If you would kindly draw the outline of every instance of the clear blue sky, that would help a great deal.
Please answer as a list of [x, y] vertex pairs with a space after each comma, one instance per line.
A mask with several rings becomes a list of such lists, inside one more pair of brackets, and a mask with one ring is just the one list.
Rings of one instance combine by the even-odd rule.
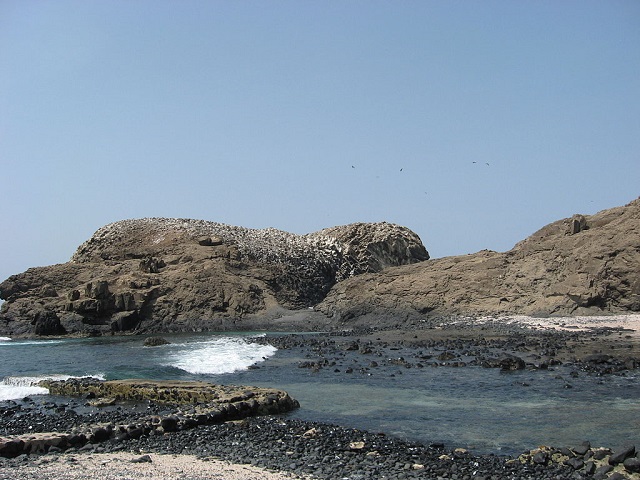
[[411, 1], [158, 1], [54, 1], [0, 0], [0, 279], [31, 267], [67, 261], [77, 247], [102, 225], [121, 219], [157, 216], [196, 218], [255, 228], [273, 227], [300, 234], [358, 221], [386, 221], [403, 224], [419, 234], [433, 258], [488, 249], [504, 251], [549, 222], [578, 213], [588, 214], [627, 203], [640, 195], [640, 1], [615, 1]]

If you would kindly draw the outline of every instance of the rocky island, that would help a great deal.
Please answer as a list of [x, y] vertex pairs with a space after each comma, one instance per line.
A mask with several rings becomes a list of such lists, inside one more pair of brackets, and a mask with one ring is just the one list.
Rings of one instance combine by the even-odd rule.
[[[100, 334], [104, 333], [197, 331], [254, 328], [269, 325], [270, 321], [292, 310], [304, 311], [320, 302], [336, 283], [352, 276], [368, 272], [381, 272], [384, 268], [428, 260], [429, 256], [417, 235], [406, 228], [388, 223], [365, 224], [360, 223], [330, 228], [309, 235], [297, 235], [274, 229], [255, 230], [199, 220], [152, 218], [116, 222], [100, 229], [78, 249], [68, 263], [30, 269], [0, 283], [0, 297], [6, 301], [0, 314], [0, 332], [9, 336], [23, 335]], [[300, 328], [313, 328], [306, 323]]]
[[30, 269], [0, 283], [0, 298], [5, 300], [0, 313], [0, 334], [8, 336], [118, 333], [135, 331], [140, 333], [267, 328], [320, 329], [347, 325], [388, 326], [433, 316], [514, 314], [543, 315], [609, 314], [640, 311], [640, 198], [628, 204], [589, 216], [577, 215], [547, 225], [506, 252], [483, 251], [467, 255], [431, 260], [419, 237], [408, 228], [388, 223], [358, 223], [330, 228], [306, 235], [296, 235], [272, 228], [257, 230], [198, 220], [157, 218], [119, 221], [101, 228], [74, 253], [68, 263]]

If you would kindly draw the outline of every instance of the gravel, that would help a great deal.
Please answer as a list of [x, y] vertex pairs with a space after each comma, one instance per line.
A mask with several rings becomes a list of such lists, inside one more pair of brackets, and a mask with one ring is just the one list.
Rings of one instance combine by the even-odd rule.
[[[514, 480], [538, 479], [584, 478], [565, 465], [525, 465], [511, 458], [492, 455], [473, 455], [461, 449], [448, 450], [442, 445], [426, 445], [409, 442], [382, 434], [277, 416], [267, 416], [226, 423], [202, 426], [170, 433], [145, 435], [135, 439], [113, 439], [103, 442], [57, 452], [55, 448], [45, 455], [21, 455], [12, 459], [0, 459], [0, 469], [5, 476], [0, 478], [28, 478], [36, 467], [61, 465], [91, 456], [126, 452], [129, 456], [160, 455], [163, 460], [174, 455], [187, 455], [203, 460], [213, 459], [291, 474], [298, 477], [305, 476], [321, 479], [409, 479], [413, 478], [486, 479], [510, 478]], [[43, 415], [36, 409], [21, 412], [20, 416], [7, 423], [10, 430], [19, 430], [19, 426], [35, 425], [45, 431], [54, 425], [60, 432], [88, 419], [69, 416]], [[186, 473], [183, 477], [167, 476], [160, 471], [157, 477], [142, 478], [214, 478], [205, 471]], [[76, 474], [88, 476], [60, 477], [53, 478], [94, 478], [86, 470], [80, 469]], [[106, 465], [113, 467], [122, 466], [122, 462], [109, 461]], [[99, 420], [107, 420], [109, 412], [102, 412]], [[251, 475], [245, 478], [269, 478]], [[192, 460], [191, 465], [203, 465]], [[72, 420], [74, 425], [64, 425]]]
[[49, 478], [63, 480], [98, 478], [102, 480], [153, 479], [192, 480], [201, 479], [252, 480], [283, 480], [301, 478], [287, 473], [270, 472], [263, 469], [245, 465], [235, 465], [222, 461], [200, 459], [187, 455], [136, 455], [129, 453], [102, 453], [93, 454], [46, 455], [33, 461], [24, 461], [22, 465], [11, 468], [0, 468], [0, 480], [40, 480]]

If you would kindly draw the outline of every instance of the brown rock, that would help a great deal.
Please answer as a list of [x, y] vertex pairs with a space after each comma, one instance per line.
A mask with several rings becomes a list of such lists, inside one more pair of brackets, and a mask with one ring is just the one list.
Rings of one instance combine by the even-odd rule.
[[591, 216], [576, 216], [547, 225], [504, 254], [485, 250], [474, 254], [430, 260], [412, 265], [390, 268], [380, 273], [354, 277], [338, 283], [316, 309], [339, 321], [347, 321], [359, 317], [362, 323], [387, 316], [396, 320], [406, 318], [422, 318], [427, 314], [448, 315], [519, 314], [566, 315], [640, 312], [640, 198], [625, 206], [603, 211]]
[[[68, 263], [31, 269], [0, 283], [0, 297], [6, 300], [0, 313], [0, 333], [13, 336], [35, 333], [33, 305], [37, 304], [59, 316], [62, 328], [70, 332], [94, 334], [135, 330], [142, 332], [200, 331], [242, 328], [253, 318], [275, 315], [285, 309], [306, 309], [318, 303], [336, 282], [362, 272], [375, 272], [388, 266], [414, 263], [429, 257], [418, 236], [406, 228], [387, 223], [355, 224], [337, 227], [306, 235], [296, 235], [274, 229], [256, 230], [197, 220], [156, 218], [116, 222], [99, 229], [88, 241], [81, 245]], [[42, 322], [39, 332], [52, 330]], [[55, 296], [49, 295], [53, 291], [63, 293]]]

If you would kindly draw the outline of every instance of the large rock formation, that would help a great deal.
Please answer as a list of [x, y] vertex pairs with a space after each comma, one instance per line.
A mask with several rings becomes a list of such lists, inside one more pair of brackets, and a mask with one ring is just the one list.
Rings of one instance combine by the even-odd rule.
[[482, 251], [474, 254], [432, 260], [414, 265], [390, 268], [380, 273], [358, 276], [337, 284], [316, 308], [339, 322], [398, 322], [423, 319], [427, 315], [470, 315], [497, 314], [562, 315], [623, 313], [640, 311], [640, 198], [625, 206], [606, 210], [592, 216], [577, 215], [547, 225], [505, 253]]
[[0, 298], [6, 300], [0, 313], [0, 333], [7, 335], [122, 332], [134, 330], [148, 332], [210, 330], [250, 326], [250, 318], [265, 318], [283, 309], [300, 309], [314, 306], [321, 301], [335, 283], [358, 274], [379, 271], [386, 267], [413, 263], [429, 259], [428, 254], [417, 235], [406, 228], [388, 223], [359, 223], [331, 228], [307, 235], [297, 235], [274, 229], [255, 230], [199, 220], [152, 218], [116, 222], [100, 229], [78, 249], [68, 263], [30, 269], [25, 272], [11, 277], [0, 284]]

